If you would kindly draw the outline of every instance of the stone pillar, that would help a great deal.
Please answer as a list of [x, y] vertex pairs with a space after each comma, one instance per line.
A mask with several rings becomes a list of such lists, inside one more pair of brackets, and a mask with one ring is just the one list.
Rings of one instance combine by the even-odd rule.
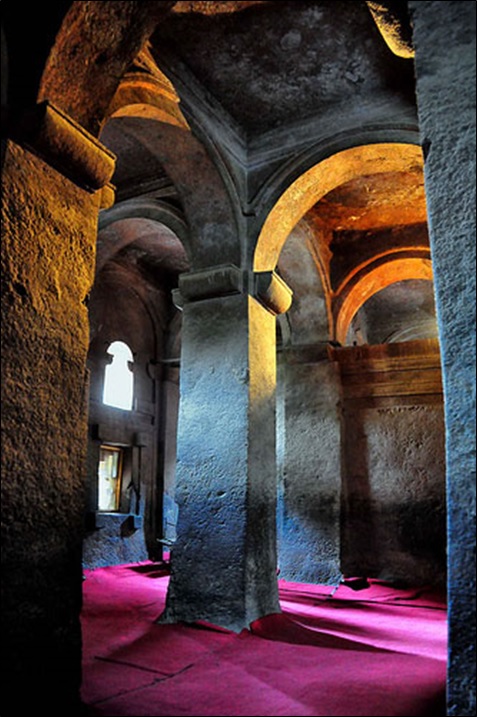
[[425, 168], [426, 191], [430, 218], [430, 239], [435, 277], [436, 299], [442, 354], [446, 431], [448, 527], [449, 668], [448, 695], [448, 714], [462, 717], [475, 714], [475, 388], [475, 61], [475, 3], [466, 1], [452, 2], [442, 1], [418, 2], [410, 0], [414, 37], [418, 108], [422, 142], [426, 157]]
[[184, 303], [176, 478], [176, 498], [179, 510], [176, 542], [171, 555], [171, 578], [166, 607], [159, 621], [168, 622], [204, 620], [235, 631], [247, 628], [253, 620], [279, 611], [276, 569], [275, 389], [276, 385], [275, 316], [289, 309], [292, 293], [273, 271], [249, 276], [231, 265], [183, 276], [178, 287]]
[[84, 489], [84, 464], [87, 436], [87, 383], [85, 367], [89, 336], [87, 310], [84, 302], [93, 280], [97, 217], [104, 195], [102, 188], [113, 172], [114, 158], [95, 140], [55, 107], [44, 103], [34, 114], [20, 140], [6, 142], [2, 178], [2, 583], [2, 633], [4, 700], [21, 714], [46, 713], [50, 715], [75, 714], [79, 703], [81, 652], [80, 620], [82, 580], [81, 549], [83, 531]]
[[339, 377], [334, 363], [329, 361], [325, 345], [305, 348], [291, 348], [283, 351], [281, 358], [279, 391], [281, 407], [277, 414], [281, 416], [278, 440], [282, 448], [279, 469], [279, 558], [280, 578], [291, 581], [321, 584], [339, 584], [341, 578], [340, 561], [341, 442], [340, 395]]

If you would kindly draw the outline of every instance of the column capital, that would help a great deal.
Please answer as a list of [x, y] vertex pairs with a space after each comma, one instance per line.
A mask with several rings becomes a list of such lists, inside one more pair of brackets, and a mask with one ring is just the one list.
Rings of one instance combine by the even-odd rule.
[[228, 264], [183, 274], [179, 278], [179, 289], [173, 292], [175, 305], [181, 308], [186, 303], [247, 293], [256, 299], [274, 315], [285, 313], [291, 306], [293, 293], [284, 281], [274, 271], [260, 272], [251, 272], [243, 271], [232, 264]]
[[105, 196], [105, 203], [111, 204], [112, 187], [109, 183], [114, 172], [116, 157], [92, 135], [60, 109], [48, 101], [44, 101], [25, 113], [19, 121], [18, 129], [14, 131], [15, 138], [61, 173], [84, 189], [92, 193], [102, 189]]
[[180, 275], [179, 280], [179, 293], [183, 300], [187, 302], [191, 302], [243, 293], [244, 289], [244, 279], [242, 271], [233, 264], [226, 264]]

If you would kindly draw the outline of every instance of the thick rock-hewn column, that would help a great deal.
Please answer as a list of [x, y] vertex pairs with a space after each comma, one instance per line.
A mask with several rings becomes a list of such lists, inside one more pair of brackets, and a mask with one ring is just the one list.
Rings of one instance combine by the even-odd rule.
[[159, 620], [168, 622], [204, 620], [239, 632], [255, 619], [279, 611], [276, 568], [275, 388], [276, 384], [275, 315], [289, 309], [292, 293], [274, 272], [247, 274], [230, 265], [181, 276], [180, 285], [184, 313], [183, 322], [181, 374], [181, 393], [177, 443], [176, 498], [179, 508], [177, 540], [172, 552], [172, 573], [165, 611]]
[[416, 60], [417, 97], [422, 140], [426, 155], [425, 171], [426, 189], [430, 218], [430, 237], [435, 278], [436, 298], [442, 353], [446, 430], [448, 517], [449, 659], [448, 714], [462, 717], [475, 714], [475, 378], [475, 61], [475, 3], [466, 1], [458, 2], [417, 2], [411, 0], [409, 4], [412, 15]]
[[339, 375], [334, 364], [329, 362], [325, 344], [303, 348], [290, 348], [281, 353], [279, 396], [279, 440], [281, 459], [279, 463], [279, 533], [278, 537], [280, 577], [290, 581], [329, 584], [338, 584], [341, 578], [340, 561], [341, 432]]
[[81, 651], [80, 619], [82, 575], [81, 557], [84, 499], [84, 461], [87, 431], [87, 383], [85, 363], [89, 339], [87, 310], [84, 301], [93, 280], [97, 216], [104, 197], [103, 187], [113, 172], [114, 158], [67, 116], [46, 103], [36, 110], [20, 142], [6, 142], [2, 175], [2, 597], [2, 641], [5, 702], [21, 714], [46, 713], [50, 715], [74, 714], [79, 702]]

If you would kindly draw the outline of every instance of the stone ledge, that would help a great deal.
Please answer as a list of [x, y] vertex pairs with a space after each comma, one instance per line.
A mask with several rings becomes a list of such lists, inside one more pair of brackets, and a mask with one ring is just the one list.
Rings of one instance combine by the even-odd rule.
[[181, 309], [185, 303], [248, 293], [256, 299], [274, 315], [285, 313], [291, 306], [293, 293], [284, 281], [273, 271], [259, 272], [257, 273], [242, 271], [233, 264], [223, 265], [200, 271], [183, 274], [179, 277], [179, 289], [173, 292], [174, 304]]
[[196, 301], [243, 293], [244, 289], [243, 273], [235, 266], [230, 264], [228, 265], [223, 265], [199, 271], [182, 274], [179, 278], [179, 293], [174, 295], [181, 298], [186, 301]]
[[95, 192], [106, 187], [111, 188], [109, 184], [115, 168], [115, 156], [93, 136], [61, 110], [46, 100], [35, 106], [32, 110], [22, 117], [17, 128], [13, 130], [14, 139], [27, 147], [72, 181], [90, 192]]

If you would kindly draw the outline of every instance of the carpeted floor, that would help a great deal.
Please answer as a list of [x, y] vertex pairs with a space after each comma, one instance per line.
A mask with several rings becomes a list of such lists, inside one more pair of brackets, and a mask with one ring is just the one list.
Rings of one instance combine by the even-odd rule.
[[158, 625], [154, 623], [164, 606], [168, 580], [167, 567], [151, 563], [103, 568], [87, 572], [84, 583], [83, 632], [84, 649], [82, 697], [91, 715], [148, 717], [211, 716], [221, 717], [268, 716], [412, 717], [445, 715], [446, 634], [446, 607], [442, 597], [428, 589], [398, 590], [386, 583], [371, 580], [369, 587], [358, 591], [352, 582], [339, 588], [279, 582], [282, 613], [253, 623], [250, 630], [236, 634], [210, 626]]

